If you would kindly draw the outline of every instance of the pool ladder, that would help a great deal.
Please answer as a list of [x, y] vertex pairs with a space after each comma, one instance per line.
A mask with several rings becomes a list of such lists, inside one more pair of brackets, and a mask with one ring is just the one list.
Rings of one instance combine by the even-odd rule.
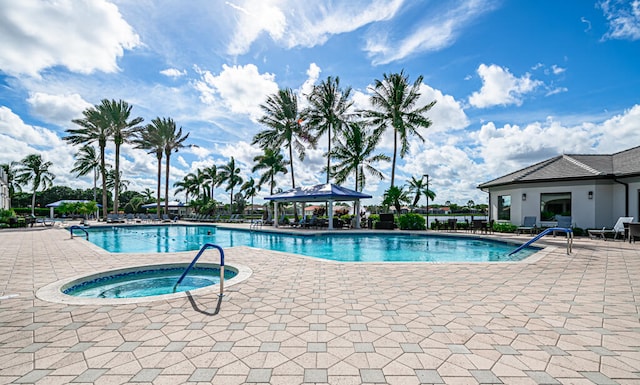
[[88, 240], [89, 236], [88, 232], [81, 226], [77, 225], [74, 225], [69, 227], [70, 234], [72, 240], [74, 236], [73, 231], [75, 229], [80, 230], [84, 232], [86, 236], [86, 240]]
[[571, 228], [553, 227], [546, 229], [535, 237], [530, 240], [517, 248], [513, 251], [508, 254], [509, 256], [516, 253], [540, 239], [544, 236], [550, 233], [554, 232], [565, 232], [567, 239], [567, 256], [572, 252], [573, 236], [573, 232]]
[[189, 272], [195, 265], [198, 260], [204, 252], [206, 250], [210, 248], [214, 248], [218, 250], [220, 255], [220, 281], [219, 285], [220, 289], [219, 296], [222, 297], [224, 289], [224, 254], [223, 249], [219, 246], [211, 243], [207, 243], [203, 245], [198, 253], [187, 268], [185, 270], [173, 287], [173, 292], [175, 292], [178, 286], [186, 276]]

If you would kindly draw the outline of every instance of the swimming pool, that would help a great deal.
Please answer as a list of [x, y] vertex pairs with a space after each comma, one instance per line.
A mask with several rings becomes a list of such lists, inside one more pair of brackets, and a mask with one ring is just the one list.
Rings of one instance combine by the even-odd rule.
[[222, 247], [245, 246], [292, 253], [342, 262], [492, 262], [522, 260], [540, 249], [528, 248], [510, 257], [506, 255], [518, 245], [505, 242], [467, 237], [461, 237], [424, 234], [417, 235], [395, 234], [340, 233], [315, 235], [300, 235], [221, 228], [214, 226], [182, 225], [168, 225], [166, 226], [126, 226], [96, 227], [88, 229], [89, 241], [106, 250], [115, 253], [150, 253], [177, 252], [197, 250], [205, 243], [214, 243]]

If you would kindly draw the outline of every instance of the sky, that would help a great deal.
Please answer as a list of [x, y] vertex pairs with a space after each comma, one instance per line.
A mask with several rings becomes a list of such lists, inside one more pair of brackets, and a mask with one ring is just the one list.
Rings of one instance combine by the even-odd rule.
[[[77, 149], [62, 139], [86, 109], [105, 99], [124, 100], [133, 106], [132, 117], [141, 116], [148, 122], [157, 117], [171, 117], [189, 136], [187, 143], [197, 145], [181, 149], [171, 157], [171, 184], [199, 168], [225, 164], [232, 155], [241, 168], [244, 180], [252, 176], [253, 158], [263, 152], [250, 144], [254, 135], [266, 128], [259, 123], [262, 103], [279, 89], [290, 88], [298, 94], [302, 109], [312, 86], [329, 77], [339, 77], [341, 85], [351, 87], [355, 108], [370, 109], [369, 98], [375, 80], [404, 70], [411, 84], [422, 75], [418, 106], [437, 101], [428, 114], [433, 126], [419, 131], [425, 140], [411, 139], [409, 153], [397, 162], [396, 185], [429, 174], [429, 188], [436, 193], [435, 203], [487, 203], [488, 195], [476, 188], [479, 184], [560, 154], [610, 154], [640, 145], [640, 0], [564, 0], [448, 0], [346, 0], [342, 1], [252, 0], [193, 0], [189, 1], [115, 0], [0, 0], [0, 163], [17, 161], [34, 152], [53, 163], [54, 183], [75, 188], [92, 188], [92, 178], [71, 174]], [[156, 189], [156, 157], [125, 144], [121, 151], [121, 168], [131, 190]], [[293, 160], [297, 185], [325, 183], [326, 138], [320, 137], [317, 149], [308, 149], [305, 161]], [[381, 181], [368, 176], [365, 191], [375, 197], [369, 203], [377, 203], [390, 182], [391, 164], [385, 161], [376, 165], [387, 177]], [[382, 139], [377, 151], [391, 155], [394, 144], [390, 131]], [[287, 191], [291, 186], [290, 175], [279, 175], [277, 186]], [[228, 202], [224, 184], [215, 191], [217, 200]], [[107, 162], [114, 163], [113, 145], [107, 146]], [[269, 193], [266, 185], [255, 202]], [[353, 179], [344, 184], [353, 189]]]

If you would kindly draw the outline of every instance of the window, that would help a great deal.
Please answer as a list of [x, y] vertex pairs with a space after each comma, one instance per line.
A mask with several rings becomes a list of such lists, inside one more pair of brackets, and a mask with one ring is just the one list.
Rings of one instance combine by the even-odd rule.
[[504, 195], [502, 196], [498, 196], [498, 220], [510, 220], [510, 216], [511, 196], [509, 195]]
[[540, 200], [541, 208], [540, 217], [542, 221], [551, 221], [555, 220], [556, 215], [571, 216], [571, 193], [542, 193], [540, 196]]

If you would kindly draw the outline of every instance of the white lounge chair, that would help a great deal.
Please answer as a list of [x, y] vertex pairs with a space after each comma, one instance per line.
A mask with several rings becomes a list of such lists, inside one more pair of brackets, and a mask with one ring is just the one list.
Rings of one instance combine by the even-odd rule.
[[613, 228], [614, 229], [607, 229], [604, 227], [600, 230], [588, 230], [588, 235], [589, 233], [590, 238], [594, 238], [599, 237], [606, 241], [606, 235], [613, 235], [613, 240], [617, 239], [618, 235], [622, 234], [624, 240], [624, 234], [625, 232], [624, 227], [624, 223], [634, 222], [634, 217], [620, 217], [617, 221]]

